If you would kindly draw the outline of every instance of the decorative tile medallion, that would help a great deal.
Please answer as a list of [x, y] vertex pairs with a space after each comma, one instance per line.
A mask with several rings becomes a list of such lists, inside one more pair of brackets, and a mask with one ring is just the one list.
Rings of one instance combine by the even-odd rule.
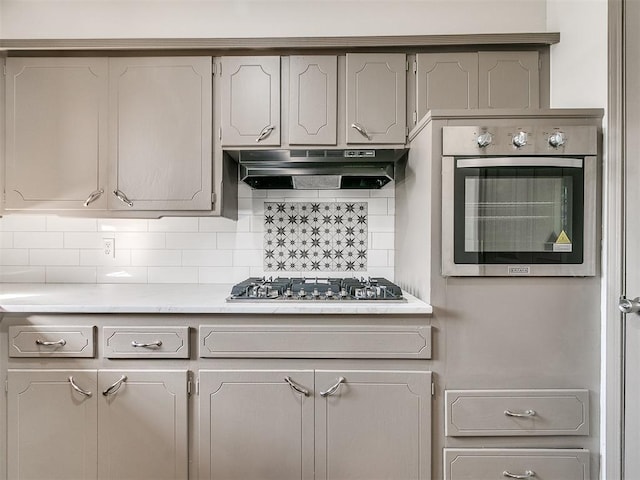
[[264, 270], [269, 271], [363, 271], [367, 269], [368, 225], [367, 202], [317, 202], [309, 203], [265, 202], [264, 231]]

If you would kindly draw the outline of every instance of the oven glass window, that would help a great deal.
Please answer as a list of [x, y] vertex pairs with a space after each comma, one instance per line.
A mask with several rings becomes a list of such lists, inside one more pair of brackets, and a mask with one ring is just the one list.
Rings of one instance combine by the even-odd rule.
[[456, 168], [456, 181], [454, 215], [455, 263], [582, 263], [583, 199], [583, 189], [582, 168], [524, 167], [486, 167], [482, 168]]

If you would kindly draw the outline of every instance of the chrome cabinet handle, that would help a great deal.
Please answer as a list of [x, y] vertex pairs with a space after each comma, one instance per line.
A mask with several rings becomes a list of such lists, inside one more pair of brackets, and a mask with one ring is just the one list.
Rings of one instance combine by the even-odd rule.
[[268, 137], [271, 132], [275, 129], [275, 126], [271, 125], [267, 125], [269, 126], [264, 127], [257, 138], [256, 137], [256, 142], [259, 142], [263, 140], [267, 137]]
[[68, 376], [68, 380], [72, 388], [79, 393], [85, 396], [90, 397], [92, 396], [92, 392], [83, 389], [76, 384], [72, 376]]
[[292, 389], [301, 394], [305, 396], [309, 396], [310, 394], [309, 390], [306, 389], [295, 382], [288, 376], [284, 377], [284, 381], [288, 383]]
[[120, 379], [103, 391], [102, 394], [105, 396], [109, 396], [115, 394], [120, 388], [123, 383], [127, 381], [127, 377], [123, 374]]
[[525, 479], [532, 478], [536, 476], [535, 472], [531, 470], [526, 470], [524, 474], [514, 474], [509, 472], [505, 470], [505, 471], [502, 473], [504, 477], [516, 479]]
[[87, 207], [92, 203], [98, 199], [104, 192], [104, 190], [100, 189], [93, 192], [88, 196], [83, 205]]
[[46, 346], [65, 346], [66, 344], [66, 340], [62, 339], [61, 339], [57, 341], [45, 341], [40, 339], [36, 339], [35, 342], [37, 345]]
[[373, 137], [371, 137], [363, 126], [357, 123], [352, 123], [351, 128], [353, 128], [357, 131], [363, 136], [367, 138], [367, 139], [371, 141]]
[[134, 341], [130, 342], [132, 347], [153, 348], [158, 348], [162, 346], [162, 342], [161, 340], [157, 340], [149, 343], [141, 343]]
[[346, 379], [343, 377], [339, 377], [336, 383], [325, 391], [321, 391], [320, 394], [323, 397], [331, 396], [331, 395], [335, 394], [338, 389], [342, 383], [346, 382]]
[[504, 413], [506, 416], [513, 417], [531, 417], [536, 416], [536, 412], [533, 410], [529, 409], [521, 413], [515, 412], [513, 412], [509, 410], [505, 410]]
[[116, 198], [130, 207], [133, 207], [133, 202], [131, 202], [125, 194], [119, 190], [118, 191], [117, 189], [113, 191], [113, 193], [116, 197]]

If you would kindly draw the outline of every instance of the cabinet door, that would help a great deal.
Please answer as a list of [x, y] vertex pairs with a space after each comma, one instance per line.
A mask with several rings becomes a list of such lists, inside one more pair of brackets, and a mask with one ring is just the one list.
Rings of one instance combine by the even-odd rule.
[[318, 394], [316, 402], [316, 478], [326, 480], [350, 479], [355, 480], [385, 479], [404, 480], [413, 479], [428, 480], [430, 476], [431, 424], [431, 372], [403, 371], [316, 371], [315, 383]]
[[[198, 479], [232, 480], [265, 479], [277, 480], [314, 479], [313, 396], [313, 371], [234, 371], [216, 370], [200, 372], [200, 469]], [[308, 389], [308, 396], [293, 388]], [[286, 378], [295, 385], [287, 384]]]
[[[109, 207], [113, 209], [156, 210], [211, 210], [212, 157], [212, 57], [158, 57], [148, 58], [124, 57], [110, 59], [109, 78], [110, 98], [110, 176]], [[113, 192], [118, 190], [121, 200], [117, 198]]]
[[461, 53], [424, 53], [416, 55], [417, 69], [417, 91], [416, 95], [417, 107], [417, 118], [421, 119], [430, 109], [446, 108], [451, 109], [470, 109], [478, 107], [478, 53]]
[[98, 377], [98, 398], [99, 455], [98, 466], [100, 480], [118, 480], [128, 478], [139, 480], [184, 479], [188, 478], [187, 391], [187, 371], [120, 371], [100, 370]]
[[7, 414], [8, 430], [8, 478], [13, 480], [30, 479], [64, 480], [75, 479], [97, 479], [97, 376], [95, 370], [8, 370], [8, 410]]
[[538, 52], [479, 52], [479, 108], [510, 108], [533, 109], [539, 108], [539, 74]]
[[289, 144], [326, 145], [336, 145], [337, 131], [337, 56], [290, 56], [290, 92], [289, 115]]
[[280, 56], [248, 56], [246, 57], [222, 57], [221, 62], [221, 122], [222, 136], [221, 141], [223, 146], [269, 146], [280, 145]]
[[106, 209], [106, 195], [99, 194], [106, 189], [107, 85], [107, 60], [98, 58], [8, 58], [6, 62], [6, 199], [5, 208], [9, 210], [32, 209], [56, 209], [61, 210]]
[[347, 114], [346, 133], [347, 143], [389, 143], [404, 144], [406, 137], [406, 54], [346, 54], [346, 96]]

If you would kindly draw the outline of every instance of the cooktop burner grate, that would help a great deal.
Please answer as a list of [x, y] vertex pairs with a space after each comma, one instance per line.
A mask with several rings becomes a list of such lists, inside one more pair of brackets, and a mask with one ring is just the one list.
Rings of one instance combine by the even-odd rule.
[[368, 300], [379, 301], [407, 301], [403, 298], [401, 288], [388, 280], [379, 277], [369, 278], [310, 278], [300, 277], [292, 278], [284, 277], [270, 278], [252, 277], [233, 286], [227, 301], [275, 300], [292, 301], [364, 301]]

